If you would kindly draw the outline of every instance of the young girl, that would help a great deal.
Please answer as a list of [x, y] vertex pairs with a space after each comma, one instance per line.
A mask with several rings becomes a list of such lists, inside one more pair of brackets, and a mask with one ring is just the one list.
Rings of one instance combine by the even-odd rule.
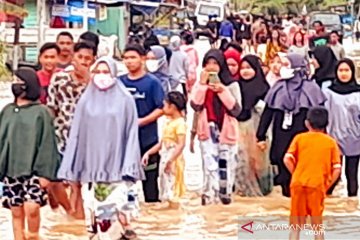
[[[39, 240], [40, 214], [40, 207], [46, 205], [46, 200], [44, 188], [49, 184], [49, 180], [55, 179], [58, 166], [59, 157], [57, 149], [54, 129], [51, 116], [46, 107], [45, 107], [38, 102], [41, 92], [41, 87], [36, 72], [28, 68], [21, 68], [15, 72], [15, 79], [12, 85], [12, 91], [15, 97], [15, 102], [6, 106], [0, 114], [0, 180], [4, 181], [3, 198], [4, 196], [3, 206], [11, 209], [14, 235], [15, 240], [29, 239], [32, 240]], [[25, 218], [27, 221], [28, 233], [25, 232]]]
[[269, 89], [269, 85], [266, 80], [260, 64], [260, 59], [256, 56], [252, 55], [248, 55], [242, 59], [240, 66], [240, 79], [238, 82], [240, 87], [242, 103], [242, 113], [236, 118], [239, 122], [239, 131], [238, 162], [236, 170], [236, 175], [235, 190], [239, 195], [252, 197], [257, 196], [263, 196], [269, 194], [272, 190], [273, 183], [272, 174], [272, 169], [269, 158], [269, 152], [263, 152], [256, 147], [256, 131], [259, 124], [261, 114], [265, 106], [264, 101], [265, 96]]
[[[336, 69], [336, 76], [335, 80], [330, 87], [324, 90], [327, 100], [325, 105], [329, 111], [329, 118], [328, 133], [336, 139], [340, 147], [342, 153], [345, 157], [345, 173], [347, 181], [347, 189], [349, 197], [357, 196], [358, 190], [358, 169], [360, 157], [360, 85], [356, 83], [355, 74], [355, 64], [349, 59], [345, 59], [340, 61]], [[330, 191], [331, 192], [335, 186], [333, 186]]]
[[184, 167], [183, 150], [185, 146], [186, 138], [186, 123], [182, 113], [186, 107], [186, 98], [179, 92], [169, 92], [164, 104], [164, 114], [168, 117], [169, 121], [164, 125], [162, 139], [158, 144], [153, 147], [144, 155], [142, 160], [144, 165], [147, 165], [149, 156], [160, 152], [161, 156], [159, 171], [159, 192], [160, 200], [168, 202], [170, 208], [178, 208], [179, 205], [178, 200], [185, 194], [184, 173]]
[[204, 182], [202, 192], [202, 204], [205, 205], [212, 202], [217, 201], [219, 197], [223, 204], [230, 204], [235, 172], [234, 168], [236, 159], [238, 132], [238, 124], [236, 118], [241, 112], [241, 103], [239, 86], [232, 78], [223, 53], [219, 50], [211, 49], [205, 56], [203, 62], [203, 69], [200, 80], [194, 87], [190, 102], [192, 107], [199, 115], [197, 130], [197, 134], [200, 142], [204, 169]]

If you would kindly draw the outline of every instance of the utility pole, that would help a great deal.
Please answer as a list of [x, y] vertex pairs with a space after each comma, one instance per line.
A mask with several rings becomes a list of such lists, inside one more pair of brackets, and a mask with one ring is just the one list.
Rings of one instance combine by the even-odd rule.
[[[20, 52], [20, 30], [23, 19], [16, 17], [15, 19], [14, 34], [14, 38], [13, 53], [12, 66], [12, 70], [14, 71], [18, 69], [19, 58]], [[19, 1], [15, 1], [16, 5], [19, 5]]]
[[46, 22], [47, 18], [46, 13], [47, 15], [46, 6], [46, 0], [37, 0], [37, 14], [38, 32], [38, 42], [37, 47], [39, 50], [44, 43], [45, 41]]
[[83, 3], [83, 29], [86, 31], [88, 31], [88, 0], [84, 0]]
[[22, 19], [16, 18], [15, 22], [14, 33], [14, 38], [13, 53], [12, 66], [12, 70], [14, 71], [18, 69], [19, 56], [20, 52], [20, 44], [19, 46], [20, 40], [20, 34], [21, 20]]
[[[355, 15], [354, 8], [355, 0], [348, 0], [348, 4], [350, 5], [351, 9], [351, 17], [352, 21], [351, 22], [351, 27], [353, 33], [355, 31], [353, 31], [355, 26], [354, 24], [356, 22], [354, 21]], [[352, 41], [354, 44], [355, 40], [355, 39], [353, 35], [352, 36]]]

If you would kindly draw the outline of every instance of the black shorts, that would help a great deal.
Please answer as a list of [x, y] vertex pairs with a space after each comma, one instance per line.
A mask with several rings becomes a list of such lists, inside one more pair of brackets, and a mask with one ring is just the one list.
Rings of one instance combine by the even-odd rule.
[[4, 178], [3, 199], [3, 206], [6, 208], [17, 207], [21, 207], [26, 202], [32, 202], [37, 204], [41, 206], [45, 206], [47, 201], [47, 195], [45, 190], [41, 188], [39, 178], [35, 176], [30, 177], [15, 177], [17, 178], [6, 177]]

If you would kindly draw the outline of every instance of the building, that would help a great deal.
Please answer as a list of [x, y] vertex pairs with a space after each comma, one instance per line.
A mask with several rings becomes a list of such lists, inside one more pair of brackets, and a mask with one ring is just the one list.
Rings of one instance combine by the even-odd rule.
[[[118, 37], [117, 44], [120, 49], [123, 48], [126, 41], [127, 26], [127, 22], [129, 18], [126, 3], [127, 1], [110, 1], [54, 0], [6, 0], [8, 4], [18, 4], [27, 10], [27, 15], [23, 20], [21, 24], [19, 38], [19, 44], [21, 45], [20, 60], [27, 61], [37, 61], [37, 55], [38, 47], [45, 42], [54, 42], [58, 33], [62, 31], [68, 31], [74, 36], [75, 40], [84, 32], [89, 30], [95, 32], [99, 32], [103, 35], [107, 36], [114, 35]], [[14, 21], [11, 19], [6, 19], [7, 23], [6, 29], [0, 32], [1, 39], [5, 40], [11, 52], [15, 36]], [[116, 2], [116, 5], [107, 6], [108, 2]], [[2, 21], [4, 21], [4, 14], [2, 14]], [[12, 55], [10, 51], [9, 55]]]

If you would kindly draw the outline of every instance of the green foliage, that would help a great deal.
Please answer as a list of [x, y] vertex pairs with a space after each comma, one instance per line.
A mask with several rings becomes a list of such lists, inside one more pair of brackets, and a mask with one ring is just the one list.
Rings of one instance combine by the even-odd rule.
[[291, 13], [295, 13], [299, 14], [305, 4], [308, 12], [319, 10], [327, 10], [330, 6], [337, 5], [346, 4], [348, 0], [270, 0], [272, 1], [266, 0], [255, 0], [251, 1], [247, 0], [231, 0], [236, 10], [247, 10], [253, 13], [258, 14], [260, 13], [265, 14], [276, 14]]

